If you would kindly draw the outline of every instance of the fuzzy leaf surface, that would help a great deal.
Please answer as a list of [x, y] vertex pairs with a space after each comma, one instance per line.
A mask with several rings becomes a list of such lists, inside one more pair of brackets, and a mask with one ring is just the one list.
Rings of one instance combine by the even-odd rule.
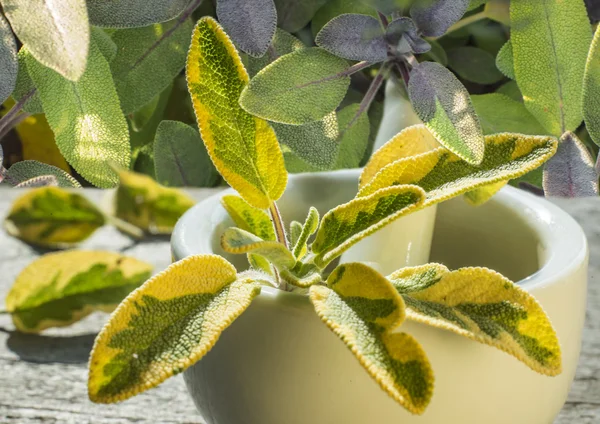
[[226, 195], [221, 198], [221, 203], [235, 223], [240, 228], [255, 235], [264, 240], [269, 241], [275, 241], [276, 237], [272, 222], [268, 214], [264, 211], [254, 207], [249, 204], [241, 197], [234, 195]]
[[86, 67], [90, 34], [87, 9], [85, 0], [63, 0], [59, 1], [45, 0], [30, 0], [25, 2], [20, 0], [1, 0], [3, 10], [15, 33], [23, 44], [39, 62], [57, 72], [69, 80], [76, 81], [82, 76]]
[[422, 62], [412, 70], [408, 88], [410, 99], [416, 113], [440, 143], [445, 147], [469, 163], [475, 165], [481, 163], [484, 153], [484, 140], [480, 123], [474, 111], [468, 91], [448, 69], [434, 62]]
[[[342, 109], [337, 113], [338, 125], [338, 132], [337, 143], [338, 141], [337, 156], [335, 167], [337, 169], [349, 169], [359, 167], [362, 160], [368, 147], [371, 128], [368, 114], [364, 111], [360, 110], [360, 104], [355, 103], [347, 106]], [[356, 116], [360, 112], [360, 116]]]
[[94, 251], [69, 251], [44, 255], [27, 266], [16, 279], [6, 299], [7, 310], [11, 315], [13, 321], [18, 330], [30, 333], [37, 333], [47, 328], [68, 326], [95, 311], [110, 312], [132, 291], [141, 285], [151, 274], [152, 266], [136, 259], [112, 252]]
[[395, 187], [388, 187], [361, 198], [356, 198], [327, 212], [323, 217], [312, 246], [312, 251], [316, 254], [315, 263], [322, 267], [341, 254], [362, 239], [402, 216], [406, 215], [419, 208], [425, 200], [425, 192], [417, 186], [397, 186]]
[[416, 1], [410, 10], [410, 15], [423, 35], [431, 37], [438, 37], [443, 35], [451, 25], [458, 21], [465, 13], [469, 6], [470, 0], [432, 0], [428, 1]]
[[471, 46], [465, 46], [447, 50], [448, 66], [454, 70], [459, 76], [465, 80], [484, 85], [493, 84], [503, 79], [503, 74], [497, 69], [495, 59], [489, 52], [479, 48]]
[[583, 90], [583, 114], [587, 131], [594, 142], [600, 146], [600, 29], [597, 28], [594, 36], [587, 60], [585, 71]]
[[504, 132], [511, 132], [530, 135], [542, 135], [548, 133], [545, 129], [527, 109], [523, 103], [514, 100], [500, 93], [488, 93], [490, 94], [476, 95], [471, 97], [473, 105], [481, 123], [483, 131], [485, 135]]
[[561, 373], [561, 354], [558, 339], [549, 319], [539, 304], [530, 294], [497, 272], [484, 268], [462, 268], [452, 272], [442, 265], [436, 264], [429, 264], [419, 267], [408, 267], [395, 272], [387, 277], [403, 298], [406, 304], [407, 319], [412, 320], [447, 330], [474, 340], [497, 348], [515, 357], [538, 373], [554, 376]]
[[487, 136], [484, 160], [479, 166], [470, 165], [445, 149], [439, 148], [417, 156], [398, 160], [382, 168], [369, 183], [360, 190], [358, 197], [371, 196], [386, 187], [409, 184], [421, 187], [426, 193], [426, 199], [422, 206], [434, 204], [474, 189], [501, 181], [517, 178], [540, 166], [556, 153], [557, 143], [554, 137], [529, 136], [518, 134], [504, 133]]
[[255, 76], [258, 72], [281, 56], [306, 47], [303, 42], [291, 34], [279, 28], [276, 28], [274, 36], [266, 54], [259, 58], [248, 56], [246, 62], [246, 68], [251, 78]]
[[574, 198], [579, 197], [594, 196], [598, 196], [598, 174], [594, 166], [594, 160], [587, 148], [573, 133], [567, 132], [561, 137], [556, 154], [548, 162], [544, 167], [543, 180], [544, 193], [548, 196]]
[[17, 101], [22, 100], [25, 96], [29, 96], [23, 105], [23, 111], [24, 111], [30, 114], [40, 114], [44, 112], [43, 109], [39, 94], [28, 72], [26, 62], [26, 56], [31, 54], [23, 46], [19, 51], [17, 56], [18, 62], [18, 72], [16, 82], [12, 96]]
[[128, 296], [114, 313], [98, 336], [91, 354], [88, 393], [91, 400], [100, 403], [109, 403], [121, 401], [156, 386], [172, 376], [180, 373], [203, 357], [217, 342], [221, 334], [250, 304], [253, 298], [260, 293], [260, 285], [249, 278], [236, 274], [235, 268], [223, 258], [213, 255], [200, 255], [189, 257], [173, 264], [164, 271], [153, 277]]
[[11, 94], [15, 88], [18, 72], [17, 45], [10, 26], [3, 16], [4, 15], [0, 15], [0, 104], [4, 102]]
[[582, 122], [582, 85], [587, 55], [592, 37], [589, 22], [583, 2], [562, 2], [551, 0], [530, 1], [526, 0], [517, 0], [510, 3], [511, 33], [515, 76], [523, 95], [526, 106], [548, 132], [559, 137], [566, 131], [574, 131]]
[[298, 259], [302, 257], [307, 250], [307, 243], [310, 236], [316, 232], [319, 224], [319, 214], [317, 210], [313, 207], [311, 207], [308, 214], [300, 233], [297, 237], [293, 246], [293, 252], [294, 256]]
[[210, 159], [203, 142], [197, 130], [181, 122], [164, 120], [159, 124], [156, 134], [154, 144], [155, 168], [157, 181], [163, 185], [177, 187], [212, 187], [218, 182], [219, 176]]
[[314, 285], [310, 289], [310, 299], [318, 315], [323, 321], [349, 348], [369, 374], [389, 396], [412, 413], [419, 414], [423, 412], [431, 399], [433, 388], [433, 374], [428, 360], [420, 344], [411, 336], [405, 333], [391, 332], [404, 321], [405, 309], [403, 300], [391, 284], [381, 274], [361, 263], [342, 264], [332, 272], [327, 281], [327, 286]]
[[193, 25], [191, 20], [187, 19], [183, 22], [173, 21], [140, 28], [118, 30], [111, 36], [118, 48], [117, 55], [110, 65], [123, 113], [129, 114], [137, 110], [149, 102], [169, 85], [185, 66], [187, 53], [189, 48]]
[[256, 116], [276, 122], [295, 125], [299, 125], [319, 120], [336, 109], [344, 97], [349, 86], [350, 78], [345, 72], [348, 67], [347, 61], [331, 54], [323, 49], [317, 47], [301, 49], [281, 57], [255, 75], [241, 94], [239, 101], [242, 107], [248, 112]]
[[238, 102], [241, 92], [248, 83], [248, 75], [234, 46], [217, 22], [210, 18], [205, 17], [199, 21], [193, 33], [192, 43], [187, 62], [188, 87], [191, 94], [202, 137], [213, 162], [221, 175], [249, 204], [265, 210], [282, 195], [287, 183], [287, 174], [282, 153], [274, 132], [267, 122], [253, 116], [242, 109]]
[[273, 38], [277, 25], [277, 12], [273, 0], [217, 0], [216, 11], [220, 23], [236, 45], [244, 52], [255, 57], [260, 57], [264, 55], [269, 47]]
[[16, 188], [31, 188], [46, 187], [50, 186], [57, 187], [59, 186], [58, 179], [53, 175], [41, 175], [43, 176], [34, 177], [26, 180], [14, 186]]
[[115, 28], [145, 27], [157, 23], [168, 21], [176, 17], [183, 12], [183, 11], [190, 2], [189, 0], [86, 0], [89, 16], [90, 23], [95, 26]]
[[385, 35], [379, 20], [371, 16], [359, 14], [341, 14], [330, 21], [320, 30], [315, 39], [316, 44], [336, 56], [351, 60], [362, 61], [362, 60], [375, 63], [387, 60], [387, 43], [385, 39]]
[[315, 14], [322, 6], [326, 4], [328, 0], [275, 0], [277, 10], [278, 22], [278, 26], [291, 33], [295, 33], [307, 25]]
[[37, 161], [33, 160], [25, 160], [13, 164], [7, 171], [6, 179], [12, 184], [19, 184], [36, 177], [51, 175], [57, 178], [58, 186], [63, 187], [74, 188], [81, 187], [78, 181], [60, 168]]
[[181, 190], [165, 187], [159, 184], [150, 177], [129, 171], [123, 171], [119, 172], [120, 184], [116, 190], [114, 210], [117, 217], [151, 234], [170, 234], [179, 218], [196, 203], [195, 201]]
[[32, 244], [45, 247], [56, 248], [66, 247], [80, 242], [86, 239], [97, 229], [105, 224], [104, 215], [90, 202], [84, 197], [79, 194], [55, 187], [46, 187], [28, 191], [14, 202], [4, 222], [5, 227], [9, 234]]
[[496, 59], [496, 65], [499, 70], [507, 77], [513, 80], [517, 79], [516, 78], [514, 69], [513, 54], [513, 50], [511, 41], [509, 40], [504, 44], [498, 52]]
[[122, 113], [108, 63], [92, 39], [86, 71], [77, 82], [70, 81], [48, 68], [43, 66], [31, 56], [26, 56], [27, 68], [39, 92], [46, 118], [55, 135], [56, 143], [63, 155], [78, 173], [94, 185], [104, 188], [114, 187], [118, 181], [117, 174], [109, 167], [109, 161], [125, 168], [129, 168], [130, 156], [129, 134], [126, 121]]
[[292, 269], [296, 263], [296, 259], [292, 253], [281, 243], [277, 241], [270, 241], [264, 240], [247, 231], [233, 227], [225, 230], [221, 238], [221, 245], [226, 252], [237, 254], [250, 253], [264, 257], [266, 259], [279, 269]]

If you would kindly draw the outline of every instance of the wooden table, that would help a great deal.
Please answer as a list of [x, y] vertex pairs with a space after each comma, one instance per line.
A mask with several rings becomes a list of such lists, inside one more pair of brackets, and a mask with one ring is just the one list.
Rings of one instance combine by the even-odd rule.
[[[181, 376], [170, 379], [158, 388], [117, 405], [97, 405], [90, 402], [87, 396], [87, 360], [94, 338], [106, 319], [106, 315], [96, 313], [69, 328], [48, 330], [41, 335], [26, 335], [15, 332], [9, 317], [0, 314], [0, 424], [59, 423], [63, 424], [172, 423], [183, 424], [187, 423], [202, 424], [201, 420], [186, 390]], [[568, 401], [554, 424], [600, 424], [600, 280], [600, 198], [556, 202], [574, 216], [583, 226], [590, 242], [591, 251], [589, 293], [583, 348], [575, 382], [572, 387]], [[135, 243], [112, 228], [106, 227], [97, 232], [80, 247], [88, 249], [116, 250], [154, 264], [157, 272], [163, 269], [171, 262], [168, 238], [156, 238]], [[22, 269], [36, 257], [44, 253], [8, 236], [0, 230], [0, 299], [4, 299], [14, 279]], [[0, 188], [0, 216], [4, 216], [11, 203], [19, 195], [20, 190]], [[101, 192], [87, 189], [88, 198], [99, 202]], [[207, 194], [205, 190], [189, 190], [194, 197], [201, 198]]]

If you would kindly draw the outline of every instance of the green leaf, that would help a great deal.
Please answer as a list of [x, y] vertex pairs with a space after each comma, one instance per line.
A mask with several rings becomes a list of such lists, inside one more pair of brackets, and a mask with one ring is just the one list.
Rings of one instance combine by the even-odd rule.
[[306, 253], [308, 240], [311, 235], [314, 234], [318, 227], [319, 223], [319, 213], [314, 207], [310, 207], [309, 212], [303, 226], [301, 231], [294, 243], [292, 252], [297, 259], [299, 259]]
[[480, 95], [475, 95], [471, 97], [472, 103], [479, 118], [485, 135], [503, 132], [512, 132], [531, 135], [545, 135], [547, 132], [529, 112], [522, 103], [511, 99], [503, 94], [495, 93]]
[[97, 251], [69, 251], [44, 255], [30, 264], [19, 274], [6, 298], [6, 306], [17, 329], [24, 332], [37, 333], [47, 328], [68, 326], [95, 311], [110, 312], [133, 290], [142, 284], [151, 275], [152, 265], [117, 253]]
[[548, 162], [544, 167], [543, 182], [544, 191], [546, 196], [574, 198], [579, 197], [594, 196], [598, 196], [599, 188], [598, 181], [599, 177], [594, 165], [594, 161], [590, 153], [584, 144], [579, 140], [575, 134], [568, 132], [561, 137], [556, 154]]
[[[337, 139], [339, 144], [337, 158], [335, 165], [335, 169], [350, 168], [358, 168], [365, 154], [369, 142], [370, 128], [370, 124], [368, 114], [362, 110], [360, 104], [352, 104], [345, 107], [337, 113], [338, 123], [338, 135]], [[356, 116], [360, 111], [360, 116]]]
[[18, 53], [18, 71], [16, 83], [12, 96], [16, 102], [21, 101], [26, 96], [30, 97], [24, 102], [22, 110], [30, 114], [39, 114], [44, 113], [39, 93], [36, 88], [28, 72], [26, 61], [26, 56], [29, 55], [26, 48], [21, 48]]
[[199, 21], [194, 31], [187, 63], [187, 79], [202, 137], [213, 162], [221, 175], [249, 204], [265, 210], [282, 195], [287, 183], [287, 175], [282, 154], [274, 132], [268, 123], [249, 114], [240, 108], [238, 101], [240, 94], [248, 82], [248, 76], [233, 45], [218, 23], [211, 18], [205, 17]]
[[474, 165], [481, 163], [484, 153], [484, 139], [479, 121], [472, 106], [469, 94], [465, 88], [452, 73], [442, 66], [434, 62], [422, 62], [412, 70], [408, 87], [410, 99], [416, 113], [442, 145], [467, 162]]
[[517, 80], [516, 79], [514, 68], [513, 54], [513, 50], [511, 41], [509, 39], [502, 47], [498, 52], [496, 59], [496, 65], [499, 70], [507, 77], [513, 80]]
[[29, 191], [15, 201], [5, 219], [4, 226], [9, 234], [31, 244], [53, 248], [62, 248], [70, 246], [85, 240], [97, 229], [105, 224], [105, 218], [101, 211], [84, 197], [79, 194], [55, 187], [45, 187]]
[[304, 227], [303, 224], [297, 221], [292, 221], [290, 224], [289, 236], [290, 238], [290, 244], [291, 246], [295, 246], [299, 238], [302, 233]]
[[56, 177], [59, 187], [81, 187], [78, 181], [60, 168], [37, 161], [33, 160], [26, 160], [15, 163], [11, 166], [6, 173], [6, 179], [14, 185], [22, 183], [32, 178], [49, 175]]
[[218, 182], [219, 176], [210, 159], [203, 142], [197, 130], [181, 122], [164, 120], [160, 124], [156, 132], [154, 147], [156, 177], [158, 182], [166, 186], [183, 187], [187, 186], [198, 187], [212, 187]]
[[468, 46], [452, 49], [447, 52], [449, 67], [453, 69], [459, 76], [465, 80], [484, 85], [493, 84], [501, 80], [503, 76], [496, 67], [495, 59], [491, 54], [484, 50], [476, 47]]
[[[143, 147], [145, 152], [153, 155], [153, 149], [156, 136], [156, 132], [161, 122], [165, 119], [174, 120], [167, 117], [171, 111], [171, 96], [174, 89], [174, 85], [170, 85], [157, 96], [151, 102], [129, 116], [130, 138], [131, 147], [133, 152], [131, 157], [136, 158]], [[150, 112], [146, 108], [152, 109], [152, 115], [143, 117], [142, 115], [146, 115]], [[187, 94], [187, 82], [185, 89]], [[193, 122], [195, 125], [195, 116]], [[179, 105], [180, 107], [185, 105]]]
[[31, 188], [46, 187], [51, 186], [55, 187], [59, 186], [58, 179], [53, 175], [45, 175], [41, 176], [35, 177], [26, 180], [14, 186], [16, 188]]
[[141, 132], [146, 125], [151, 122], [152, 118], [156, 112], [159, 105], [161, 95], [159, 94], [143, 106], [134, 112], [128, 115], [129, 121], [131, 128], [134, 132]]
[[580, 1], [568, 2], [549, 0], [532, 1], [526, 0], [515, 0], [510, 3], [511, 35], [515, 75], [528, 109], [546, 129], [550, 133], [558, 137], [566, 131], [574, 131], [582, 121], [582, 85], [587, 55], [591, 40], [591, 31], [584, 4]]
[[336, 17], [343, 14], [350, 13], [368, 15], [377, 18], [377, 9], [369, 5], [363, 0], [328, 0], [322, 7], [318, 9], [311, 22], [311, 29], [313, 36], [316, 36], [323, 26]]
[[489, 19], [493, 20], [507, 26], [511, 26], [509, 7], [509, 1], [505, 0], [488, 0], [485, 6], [484, 10], [485, 16]]
[[315, 263], [322, 268], [334, 259], [359, 241], [402, 216], [407, 215], [421, 206], [425, 198], [425, 192], [417, 186], [394, 186], [375, 192], [366, 197], [356, 198], [327, 212], [323, 217], [312, 246], [312, 252], [316, 254]]
[[254, 207], [249, 204], [241, 197], [234, 195], [224, 195], [221, 199], [221, 203], [235, 223], [237, 227], [253, 234], [266, 241], [276, 241], [276, 236], [272, 222], [268, 214], [264, 211]]
[[426, 192], [426, 199], [420, 207], [425, 207], [448, 199], [477, 188], [491, 184], [519, 177], [540, 166], [556, 152], [557, 142], [554, 137], [528, 136], [519, 134], [504, 133], [485, 136], [486, 143], [484, 159], [479, 166], [470, 165], [445, 149], [439, 148], [417, 156], [398, 160], [382, 168], [368, 184], [362, 187], [358, 195], [360, 199], [366, 196], [372, 196], [384, 188], [397, 185], [412, 184], [419, 186]]
[[431, 46], [431, 49], [422, 56], [427, 60], [431, 60], [439, 63], [443, 66], [447, 66], [448, 62], [448, 57], [446, 52], [440, 43], [432, 39], [429, 39], [428, 42]]
[[182, 191], [176, 189], [164, 187], [157, 183], [150, 177], [128, 171], [119, 171], [120, 182], [115, 195], [115, 216], [147, 232], [154, 234], [170, 234], [179, 218], [190, 208], [195, 204], [194, 200]]
[[92, 37], [100, 50], [102, 54], [109, 63], [113, 61], [117, 55], [118, 51], [118, 47], [111, 37], [107, 32], [100, 28], [96, 27], [91, 27]]
[[191, 2], [188, 0], [86, 0], [89, 15], [90, 23], [97, 26], [104, 27], [117, 28], [144, 27], [156, 23], [164, 22], [176, 18], [186, 7]]
[[352, 263], [342, 265], [335, 269], [327, 280], [327, 286], [314, 285], [310, 289], [310, 299], [319, 317], [349, 348], [376, 383], [397, 402], [412, 413], [419, 414], [423, 413], [431, 398], [433, 390], [433, 373], [429, 362], [420, 344], [411, 336], [405, 333], [393, 332], [402, 322], [405, 316], [405, 306], [401, 297], [390, 283], [384, 277], [374, 270], [361, 263]]
[[308, 24], [319, 8], [328, 2], [326, 0], [275, 0], [275, 4], [277, 9], [278, 21], [278, 26], [291, 33], [297, 32]]
[[296, 263], [296, 259], [292, 253], [287, 249], [285, 245], [277, 241], [264, 240], [247, 231], [233, 227], [225, 230], [221, 238], [221, 245], [224, 250], [230, 253], [239, 254], [250, 253], [264, 257], [278, 269], [292, 269]]
[[55, 135], [56, 143], [65, 158], [81, 176], [98, 187], [106, 188], [115, 186], [118, 181], [117, 175], [109, 166], [110, 161], [122, 167], [129, 168], [130, 156], [129, 134], [126, 121], [119, 106], [119, 101], [113, 82], [108, 63], [92, 39], [87, 69], [77, 82], [69, 81], [50, 69], [45, 67], [28, 55], [26, 57], [27, 69], [39, 92], [46, 118]]
[[496, 272], [485, 268], [464, 268], [451, 272], [443, 265], [429, 264], [424, 266], [401, 269], [387, 277], [404, 299], [408, 319], [450, 331], [474, 340], [497, 348], [515, 357], [532, 369], [542, 374], [554, 376], [561, 373], [561, 357], [559, 341], [549, 319], [539, 304], [531, 295], [514, 283]]
[[178, 20], [141, 28], [117, 30], [111, 37], [119, 49], [117, 55], [110, 65], [123, 112], [128, 115], [149, 102], [169, 85], [185, 66], [186, 55], [189, 48], [193, 24], [187, 19], [182, 22]]
[[597, 27], [588, 56], [585, 71], [583, 91], [583, 114], [587, 131], [594, 142], [600, 146], [600, 40], [600, 30]]
[[509, 81], [504, 84], [498, 88], [496, 92], [500, 94], [504, 94], [513, 100], [517, 101], [521, 103], [523, 102], [523, 98], [522, 94], [519, 89], [517, 82], [513, 80], [514, 81]]
[[32, 0], [25, 2], [18, 0], [1, 0], [4, 12], [18, 38], [33, 56], [41, 63], [57, 72], [69, 80], [76, 81], [82, 76], [86, 68], [86, 64], [90, 34], [86, 4], [85, 0], [62, 0], [57, 2], [45, 0]]
[[260, 293], [260, 285], [254, 279], [243, 274], [236, 275], [235, 267], [222, 258], [214, 255], [191, 256], [172, 265], [164, 271], [149, 280], [126, 298], [97, 337], [91, 354], [88, 387], [88, 395], [93, 402], [110, 403], [124, 400], [157, 385], [172, 376], [180, 373], [203, 357], [214, 346], [221, 334], [250, 304], [253, 298]]
[[4, 102], [11, 94], [15, 88], [18, 72], [17, 47], [12, 31], [8, 23], [0, 13], [0, 104]]
[[347, 73], [348, 63], [343, 59], [337, 57], [320, 48], [303, 48], [281, 57], [259, 72], [250, 82], [241, 94], [240, 101], [241, 106], [248, 112], [256, 116], [276, 122], [299, 125], [319, 120], [329, 113], [335, 110], [345, 95], [350, 83], [350, 78]]
[[274, 61], [279, 57], [305, 47], [301, 40], [281, 29], [277, 27], [272, 42], [266, 54], [259, 58], [248, 56], [245, 61], [247, 70], [251, 78], [262, 69]]

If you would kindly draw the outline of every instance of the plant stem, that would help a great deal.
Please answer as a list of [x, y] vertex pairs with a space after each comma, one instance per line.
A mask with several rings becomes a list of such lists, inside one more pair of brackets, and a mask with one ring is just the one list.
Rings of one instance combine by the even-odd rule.
[[[444, 35], [462, 28], [473, 23], [483, 19], [487, 17], [485, 10], [469, 16], [459, 21], [453, 25], [448, 29]], [[432, 37], [432, 39], [436, 39], [441, 37]]]
[[141, 229], [129, 223], [114, 216], [110, 215], [105, 215], [106, 220], [112, 225], [124, 233], [136, 239], [142, 239], [145, 234]]
[[[34, 88], [21, 98], [0, 120], [0, 134], [4, 135], [6, 131], [5, 130], [7, 127], [9, 131], [14, 125], [15, 120], [17, 120], [17, 115], [22, 109], [24, 105], [35, 93], [36, 89]], [[16, 121], [20, 123], [20, 120]]]
[[[278, 208], [275, 201], [273, 202], [269, 209], [272, 221], [276, 236], [278, 242], [283, 244], [288, 250], [289, 248], [282, 218]], [[275, 277], [278, 284], [278, 288], [285, 291], [291, 291], [291, 289], [287, 283], [281, 279], [276, 268], [275, 271]]]

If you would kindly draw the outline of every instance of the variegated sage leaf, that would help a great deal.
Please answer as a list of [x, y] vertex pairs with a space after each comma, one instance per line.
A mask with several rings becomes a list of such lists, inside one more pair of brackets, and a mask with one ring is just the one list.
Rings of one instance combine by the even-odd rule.
[[306, 253], [307, 249], [307, 245], [309, 237], [314, 234], [318, 227], [319, 223], [319, 214], [317, 210], [313, 207], [311, 207], [308, 214], [301, 231], [294, 243], [292, 252], [297, 259], [299, 259]]
[[248, 54], [254, 57], [260, 57], [264, 55], [271, 44], [277, 25], [277, 12], [273, 0], [217, 0], [216, 13], [220, 23], [239, 49]]
[[448, 66], [456, 72], [462, 79], [479, 84], [486, 85], [495, 83], [503, 79], [503, 74], [497, 69], [495, 59], [490, 53], [480, 48], [469, 46], [462, 46], [447, 51], [448, 62]]
[[364, 61], [375, 63], [387, 60], [387, 44], [382, 26], [378, 19], [367, 15], [347, 13], [337, 16], [326, 24], [317, 35], [315, 39], [315, 43], [329, 52], [339, 57], [351, 60]]
[[442, 265], [436, 264], [429, 264], [424, 266], [404, 268], [391, 274], [387, 278], [402, 296], [406, 304], [407, 319], [448, 330], [471, 339], [497, 348], [515, 357], [538, 373], [554, 376], [561, 373], [561, 355], [559, 341], [548, 317], [535, 299], [523, 289], [497, 272], [484, 268], [462, 268], [452, 272]]
[[481, 123], [482, 128], [485, 135], [504, 132], [511, 132], [530, 135], [542, 135], [547, 134], [547, 131], [527, 109], [522, 102], [516, 101], [500, 93], [488, 93], [490, 94], [476, 95], [471, 97], [472, 103]]
[[203, 357], [214, 346], [221, 334], [250, 304], [253, 298], [260, 293], [260, 285], [253, 278], [238, 274], [232, 264], [217, 255], [199, 255], [189, 257], [173, 264], [164, 271], [153, 277], [128, 296], [111, 317], [96, 339], [91, 355], [88, 385], [88, 393], [91, 400], [98, 403], [111, 403], [121, 401], [156, 386], [172, 376], [180, 373]]
[[30, 55], [26, 55], [27, 68], [40, 96], [46, 118], [54, 133], [57, 146], [70, 165], [83, 177], [94, 185], [104, 188], [114, 187], [118, 181], [118, 177], [108, 164], [111, 162], [127, 169], [130, 164], [130, 154], [129, 133], [126, 120], [123, 115], [108, 63], [92, 39], [86, 71], [77, 82], [70, 81], [47, 67], [43, 66]]
[[296, 263], [296, 259], [292, 253], [288, 250], [284, 244], [277, 241], [272, 241], [264, 240], [247, 231], [233, 227], [226, 229], [221, 238], [221, 245], [224, 250], [230, 253], [239, 254], [250, 253], [264, 257], [278, 269], [292, 269]]
[[259, 58], [248, 56], [247, 57], [245, 62], [247, 71], [251, 78], [255, 76], [258, 72], [281, 56], [306, 47], [300, 39], [279, 28], [276, 28], [274, 36], [266, 54]]
[[478, 206], [483, 204], [489, 200], [509, 182], [507, 181], [500, 181], [495, 183], [494, 183], [483, 186], [467, 192], [464, 195], [465, 200], [470, 204], [474, 206]]
[[421, 207], [425, 199], [425, 192], [417, 186], [402, 185], [386, 188], [372, 193], [368, 196], [354, 199], [327, 212], [323, 217], [312, 246], [312, 252], [317, 255], [314, 262], [322, 268], [357, 242], [400, 217], [408, 214]]
[[151, 234], [170, 234], [179, 218], [190, 208], [195, 204], [194, 200], [182, 191], [177, 189], [164, 187], [148, 176], [124, 170], [119, 172], [120, 184], [116, 191], [114, 209], [116, 217], [129, 223]]
[[538, 167], [555, 154], [557, 147], [557, 140], [553, 137], [529, 136], [518, 134], [505, 133], [486, 136], [485, 156], [481, 164], [477, 166], [469, 164], [442, 147], [417, 156], [398, 160], [382, 168], [369, 183], [359, 191], [359, 198], [372, 195], [387, 187], [409, 184], [421, 187], [427, 193], [423, 207], [440, 202], [480, 187], [519, 177]]
[[271, 121], [288, 124], [299, 125], [319, 120], [336, 109], [343, 99], [349, 86], [350, 80], [347, 61], [331, 54], [323, 49], [316, 47], [302, 49], [292, 52], [281, 57], [255, 75], [241, 94], [239, 100], [242, 107], [251, 114]]
[[371, 157], [361, 174], [359, 181], [359, 188], [366, 186], [381, 169], [397, 160], [414, 156], [430, 151], [439, 147], [439, 143], [428, 130], [425, 125], [419, 124], [405, 128], [375, 152]]
[[0, 13], [0, 104], [4, 102], [11, 94], [15, 88], [18, 72], [17, 46], [10, 26]]
[[326, 4], [328, 0], [275, 0], [278, 18], [278, 26], [291, 33], [297, 32], [308, 24], [317, 11], [324, 5]]
[[9, 234], [31, 244], [53, 248], [61, 248], [71, 246], [86, 239], [97, 229], [105, 224], [105, 217], [99, 209], [80, 194], [55, 187], [46, 187], [28, 191], [14, 202], [5, 220], [4, 225]]
[[477, 165], [483, 160], [484, 152], [484, 140], [480, 123], [474, 110], [467, 90], [449, 70], [434, 62], [423, 62], [412, 69], [408, 88], [410, 99], [416, 113], [442, 145], [470, 164]]
[[30, 264], [19, 274], [6, 298], [6, 306], [17, 329], [24, 332], [37, 333], [47, 328], [68, 326], [95, 311], [111, 312], [129, 293], [138, 287], [151, 275], [152, 266], [139, 260], [116, 253], [99, 251], [69, 251], [44, 255]]
[[591, 46], [587, 59], [584, 78], [583, 95], [583, 114], [587, 131], [594, 142], [600, 146], [600, 29], [597, 28]]
[[43, 176], [34, 177], [17, 184], [14, 188], [31, 188], [46, 187], [50, 186], [57, 187], [59, 186], [58, 179], [53, 175], [41, 175]]
[[516, 78], [514, 69], [513, 54], [513, 50], [512, 45], [509, 39], [502, 47], [498, 52], [496, 59], [496, 65], [499, 70], [507, 77], [513, 80], [517, 79]]
[[214, 19], [206, 17], [199, 21], [193, 33], [192, 43], [187, 61], [187, 79], [202, 137], [213, 162], [221, 175], [250, 204], [261, 209], [266, 209], [282, 195], [287, 183], [287, 174], [282, 153], [274, 132], [267, 122], [253, 116], [243, 110], [238, 102], [241, 93], [248, 83], [248, 75], [234, 46], [226, 34]]
[[221, 198], [221, 203], [235, 223], [240, 228], [257, 236], [266, 241], [276, 241], [276, 236], [272, 222], [268, 214], [264, 211], [254, 207], [249, 204], [241, 197], [234, 195], [226, 195]]
[[597, 196], [599, 191], [598, 179], [599, 177], [594, 165], [594, 160], [587, 148], [573, 133], [567, 132], [560, 139], [557, 152], [547, 163], [544, 167], [543, 182], [543, 186], [546, 196], [563, 197], [572, 198], [590, 196]]
[[114, 28], [146, 27], [153, 24], [167, 21], [175, 18], [184, 11], [190, 2], [189, 0], [86, 0], [89, 16], [90, 23], [96, 26]]
[[68, 80], [77, 81], [83, 74], [86, 68], [90, 35], [87, 9], [85, 0], [63, 0], [59, 1], [41, 0], [30, 0], [25, 2], [20, 0], [1, 0], [4, 12], [18, 38], [33, 56], [41, 63], [57, 72]]
[[57, 181], [57, 185], [61, 187], [81, 187], [78, 181], [60, 168], [37, 161], [33, 160], [25, 160], [13, 164], [8, 170], [6, 174], [6, 180], [15, 186], [33, 178], [51, 175], [55, 177]]
[[566, 131], [573, 131], [582, 123], [582, 85], [587, 55], [592, 36], [589, 22], [583, 1], [565, 2], [550, 0], [513, 0], [510, 4], [511, 34], [515, 76], [523, 95], [526, 106], [548, 132], [559, 137]]
[[423, 413], [431, 398], [433, 390], [433, 372], [425, 353], [419, 343], [409, 334], [391, 331], [401, 324], [405, 316], [405, 306], [401, 297], [391, 284], [381, 274], [361, 263], [342, 264], [332, 272], [327, 281], [327, 286], [313, 285], [310, 289], [310, 299], [317, 313], [322, 320], [349, 348], [369, 374], [389, 396], [409, 411], [416, 414]]
[[213, 187], [219, 180], [219, 176], [207, 152], [204, 144], [197, 130], [179, 121], [162, 120], [157, 129], [154, 144], [155, 170], [157, 181], [163, 185], [177, 187]]
[[186, 56], [189, 48], [193, 24], [189, 18], [182, 22], [177, 20], [140, 28], [116, 30], [112, 35], [112, 39], [118, 47], [117, 55], [110, 65], [123, 113], [129, 114], [141, 108], [167, 87], [185, 66]]
[[440, 37], [456, 22], [465, 14], [470, 4], [470, 0], [434, 0], [422, 1], [415, 2], [410, 10], [410, 14], [415, 23], [422, 34], [429, 37]]

